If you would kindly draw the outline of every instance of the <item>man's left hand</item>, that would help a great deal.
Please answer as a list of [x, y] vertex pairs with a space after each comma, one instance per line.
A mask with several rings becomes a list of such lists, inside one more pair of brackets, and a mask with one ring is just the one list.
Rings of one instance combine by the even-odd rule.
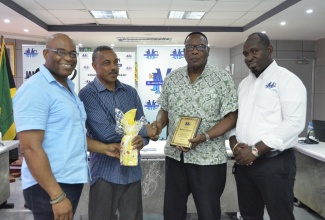
[[251, 147], [246, 144], [239, 144], [236, 148], [234, 152], [235, 159], [238, 164], [243, 165], [250, 165], [255, 161], [256, 157], [253, 155]]
[[138, 149], [139, 152], [143, 147], [144, 146], [143, 144], [143, 140], [141, 136], [139, 135], [137, 135], [137, 136], [133, 138], [131, 144], [132, 142], [133, 149]]

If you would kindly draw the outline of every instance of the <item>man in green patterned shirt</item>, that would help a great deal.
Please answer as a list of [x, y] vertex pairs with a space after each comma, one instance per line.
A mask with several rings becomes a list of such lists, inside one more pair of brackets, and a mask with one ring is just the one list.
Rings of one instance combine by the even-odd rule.
[[[187, 207], [186, 207], [188, 196], [192, 193], [198, 214], [199, 220], [217, 220], [221, 218], [220, 198], [225, 187], [227, 166], [227, 154], [225, 146], [225, 139], [224, 134], [235, 126], [237, 118], [237, 96], [235, 87], [232, 78], [226, 71], [208, 64], [207, 61], [209, 54], [209, 50], [207, 37], [202, 32], [192, 32], [185, 38], [185, 47], [184, 52], [187, 65], [173, 71], [165, 78], [161, 95], [157, 101], [161, 107], [156, 118], [156, 121], [152, 123], [153, 128], [157, 129], [157, 136], [168, 123], [168, 135], [165, 149], [166, 161], [166, 170], [164, 208], [164, 220], [185, 220], [187, 213]], [[170, 144], [172, 139], [180, 116], [199, 117], [202, 119], [197, 136], [189, 140], [192, 144], [191, 149], [178, 146], [171, 146]]]

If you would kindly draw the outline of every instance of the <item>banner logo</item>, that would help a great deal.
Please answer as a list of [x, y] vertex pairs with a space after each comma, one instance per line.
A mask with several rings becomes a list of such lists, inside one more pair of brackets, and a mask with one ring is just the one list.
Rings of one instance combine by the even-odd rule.
[[158, 105], [155, 100], [152, 100], [152, 103], [149, 99], [144, 106], [147, 110], [155, 110], [159, 107], [159, 103]]
[[159, 54], [158, 55], [158, 51], [156, 51], [153, 49], [152, 48], [151, 52], [149, 48], [144, 55], [147, 59], [154, 59], [158, 58]]
[[180, 59], [184, 58], [184, 55], [183, 50], [180, 49], [176, 50], [178, 49], [174, 49], [170, 55], [173, 59]]
[[27, 57], [36, 57], [38, 54], [37, 50], [33, 48], [30, 49], [29, 47], [26, 51], [25, 49], [24, 55]]

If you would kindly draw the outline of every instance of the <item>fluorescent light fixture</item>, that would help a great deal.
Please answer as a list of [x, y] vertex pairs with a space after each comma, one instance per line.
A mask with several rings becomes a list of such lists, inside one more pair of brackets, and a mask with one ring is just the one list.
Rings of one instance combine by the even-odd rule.
[[202, 18], [205, 13], [206, 12], [197, 12], [181, 11], [170, 11], [169, 15], [169, 19], [191, 19], [200, 20]]
[[127, 13], [126, 11], [90, 11], [90, 12], [94, 18], [99, 19], [126, 19], [128, 18]]
[[4, 19], [5, 24], [6, 23], [10, 23], [10, 20], [8, 19]]
[[24, 32], [29, 32], [29, 30], [28, 29], [24, 29]]
[[313, 10], [312, 9], [308, 9], [307, 11], [306, 9], [306, 13], [311, 14], [309, 13], [313, 13]]
[[279, 24], [283, 26], [286, 25], [286, 21], [285, 23], [284, 21]]

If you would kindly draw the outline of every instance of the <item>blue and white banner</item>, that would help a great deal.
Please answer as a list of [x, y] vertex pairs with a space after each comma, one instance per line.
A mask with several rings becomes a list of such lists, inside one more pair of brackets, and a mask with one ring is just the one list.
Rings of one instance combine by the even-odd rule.
[[[133, 52], [116, 52], [117, 56], [119, 60], [119, 74], [118, 79], [122, 82], [126, 84], [130, 85], [135, 88], [135, 53]], [[80, 52], [79, 55], [79, 60], [80, 84], [80, 89], [84, 87], [86, 84], [94, 79], [96, 75], [96, 73], [92, 66], [92, 52]]]
[[[138, 75], [138, 93], [140, 97], [142, 102], [145, 115], [149, 122], [151, 122], [155, 120], [160, 107], [156, 102], [160, 94], [163, 83], [164, 78], [173, 70], [179, 67], [187, 65], [186, 61], [185, 61], [183, 49], [184, 49], [184, 45], [177, 45], [173, 46], [138, 46], [137, 49]], [[166, 139], [166, 130], [164, 130], [160, 136], [161, 141]]]

